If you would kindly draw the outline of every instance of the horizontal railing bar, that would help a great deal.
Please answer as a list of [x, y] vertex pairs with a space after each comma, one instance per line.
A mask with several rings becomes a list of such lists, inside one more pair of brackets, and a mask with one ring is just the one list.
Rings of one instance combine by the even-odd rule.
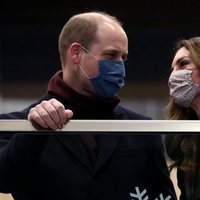
[[[65, 126], [61, 129], [55, 131], [64, 132], [127, 132], [134, 133], [143, 132], [164, 133], [171, 133], [178, 132], [182, 133], [185, 132], [189, 133], [200, 132], [200, 121], [196, 120], [69, 120]], [[46, 131], [51, 132], [51, 130], [40, 129], [40, 128], [33, 126], [31, 122], [27, 120], [0, 120], [0, 133], [5, 132], [33, 132], [37, 131], [44, 132]]]

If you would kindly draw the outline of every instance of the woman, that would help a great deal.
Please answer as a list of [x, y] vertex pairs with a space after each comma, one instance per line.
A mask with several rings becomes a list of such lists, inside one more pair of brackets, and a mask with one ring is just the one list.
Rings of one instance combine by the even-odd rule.
[[[172, 64], [172, 71], [168, 81], [169, 86], [170, 98], [169, 102], [167, 106], [167, 119], [174, 120], [196, 120], [200, 119], [200, 37], [192, 37], [194, 38], [180, 40], [176, 42], [174, 58]], [[193, 135], [178, 135], [174, 134], [172, 135], [166, 135], [165, 140], [167, 153], [174, 163], [170, 166], [170, 170], [177, 166], [177, 173], [178, 185], [180, 189], [181, 193], [180, 198], [182, 200], [200, 200], [200, 135], [195, 134]]]

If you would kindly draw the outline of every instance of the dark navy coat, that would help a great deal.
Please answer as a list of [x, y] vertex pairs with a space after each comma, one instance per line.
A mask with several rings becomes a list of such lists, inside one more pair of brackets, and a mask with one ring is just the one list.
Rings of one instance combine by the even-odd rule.
[[[40, 133], [18, 133], [13, 136], [1, 133], [0, 140], [0, 192], [7, 193], [12, 193], [15, 200], [115, 200], [133, 200], [138, 199], [143, 200], [148, 199], [153, 200], [176, 199], [174, 188], [170, 179], [166, 164], [162, 138], [160, 135], [131, 134], [102, 135], [98, 134], [98, 153], [95, 165], [91, 163], [86, 149], [78, 134], [54, 133], [38, 134]], [[126, 109], [118, 104], [109, 115], [100, 119], [145, 120], [150, 119], [146, 117]], [[49, 99], [55, 96], [47, 94], [37, 102], [21, 112], [16, 112], [0, 115], [0, 119], [26, 119], [30, 108], [45, 99]], [[66, 108], [69, 105], [65, 104]]]

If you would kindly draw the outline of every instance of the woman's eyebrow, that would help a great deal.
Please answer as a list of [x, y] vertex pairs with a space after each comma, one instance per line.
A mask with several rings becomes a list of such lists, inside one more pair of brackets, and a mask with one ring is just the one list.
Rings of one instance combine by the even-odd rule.
[[183, 56], [185, 57], [182, 57], [178, 59], [173, 63], [172, 64], [172, 69], [176, 63], [178, 65], [183, 59], [188, 58], [190, 57], [186, 56]]

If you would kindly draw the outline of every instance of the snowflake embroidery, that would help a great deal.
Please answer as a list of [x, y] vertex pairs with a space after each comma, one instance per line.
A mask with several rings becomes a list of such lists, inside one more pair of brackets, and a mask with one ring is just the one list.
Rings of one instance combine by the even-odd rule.
[[[145, 189], [142, 191], [140, 191], [139, 187], [135, 187], [135, 193], [130, 193], [131, 199], [132, 200], [137, 200], [135, 199], [142, 200], [149, 200], [148, 193], [147, 195], [147, 190]], [[158, 198], [154, 199], [157, 200], [170, 200], [171, 198], [171, 197], [169, 194], [165, 199], [162, 193], [160, 193]]]
[[147, 192], [147, 190], [146, 189], [141, 192], [140, 193], [139, 187], [135, 187], [136, 193], [130, 193], [130, 196], [134, 198], [133, 199], [131, 200], [134, 200], [135, 197], [135, 199], [142, 200], [148, 200], [148, 195], [143, 198], [143, 197]]

